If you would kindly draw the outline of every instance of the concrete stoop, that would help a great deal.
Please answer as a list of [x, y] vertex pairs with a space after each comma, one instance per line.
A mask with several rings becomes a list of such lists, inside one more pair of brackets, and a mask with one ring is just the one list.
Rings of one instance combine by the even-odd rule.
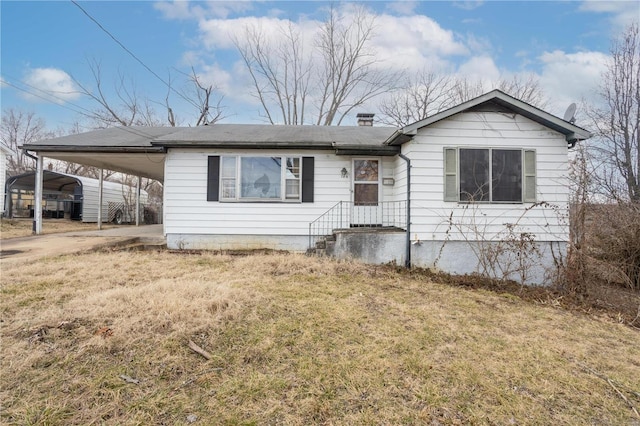
[[356, 259], [366, 263], [379, 264], [394, 262], [401, 264], [404, 260], [406, 235], [405, 231], [397, 228], [370, 228], [362, 227], [336, 230], [330, 235], [325, 236], [319, 239], [314, 246], [306, 252], [311, 255], [334, 257], [340, 259]]

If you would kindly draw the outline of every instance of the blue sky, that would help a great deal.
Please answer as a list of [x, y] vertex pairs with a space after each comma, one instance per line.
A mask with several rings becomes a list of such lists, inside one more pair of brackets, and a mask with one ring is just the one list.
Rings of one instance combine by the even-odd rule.
[[[424, 68], [491, 81], [518, 73], [534, 73], [550, 98], [549, 111], [560, 115], [569, 103], [592, 98], [606, 60], [611, 38], [626, 24], [640, 17], [640, 3], [629, 1], [506, 2], [502, 1], [423, 2], [404, 1], [389, 2], [363, 2], [376, 19], [377, 29], [373, 44], [380, 67], [412, 73]], [[171, 78], [175, 90], [187, 88], [185, 74], [193, 67], [203, 80], [216, 86], [225, 108], [226, 122], [247, 123], [262, 122], [258, 105], [251, 95], [250, 81], [229, 38], [249, 23], [258, 24], [267, 31], [289, 20], [298, 28], [310, 47], [313, 42], [313, 30], [323, 18], [330, 3], [321, 1], [253, 2], [222, 2], [86, 1], [79, 4], [119, 41], [165, 81]], [[95, 90], [88, 62], [95, 61], [101, 64], [103, 87], [108, 96], [113, 96], [113, 86], [121, 74], [163, 117], [163, 104], [168, 88], [132, 57], [70, 1], [5, 1], [0, 2], [1, 24], [1, 107], [34, 112], [45, 119], [49, 128], [68, 129], [75, 122], [90, 126], [80, 113], [96, 106], [78, 92], [72, 78]], [[195, 112], [171, 92], [170, 101], [185, 126], [193, 122]], [[334, 3], [336, 7], [348, 10], [350, 3]], [[375, 101], [365, 108], [375, 112]]]

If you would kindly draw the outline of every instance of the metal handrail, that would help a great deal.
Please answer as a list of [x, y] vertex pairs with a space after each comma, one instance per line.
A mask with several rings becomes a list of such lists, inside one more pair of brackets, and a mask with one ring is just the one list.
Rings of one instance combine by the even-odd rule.
[[340, 201], [309, 224], [309, 249], [314, 248], [317, 242], [321, 239], [332, 234], [336, 229], [357, 228], [395, 228], [406, 229], [406, 210], [407, 206], [406, 201], [393, 201], [379, 202], [371, 205], [355, 204], [349, 201]]

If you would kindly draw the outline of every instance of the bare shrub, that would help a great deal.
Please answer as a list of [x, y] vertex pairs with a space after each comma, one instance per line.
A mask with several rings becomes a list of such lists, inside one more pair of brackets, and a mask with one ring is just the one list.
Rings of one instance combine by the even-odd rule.
[[586, 236], [586, 241], [588, 256], [592, 261], [586, 263], [586, 271], [590, 276], [605, 283], [619, 285], [640, 291], [640, 205], [632, 203], [624, 204], [598, 205], [590, 206], [587, 213]]

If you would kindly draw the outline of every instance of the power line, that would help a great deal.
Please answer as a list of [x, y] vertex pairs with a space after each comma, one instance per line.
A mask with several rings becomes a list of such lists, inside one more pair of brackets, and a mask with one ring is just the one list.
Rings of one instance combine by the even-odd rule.
[[118, 44], [124, 50], [138, 62], [153, 75], [165, 85], [170, 88], [169, 84], [157, 74], [140, 59], [132, 52], [112, 34], [105, 28], [83, 8], [74, 0], [70, 1], [76, 6], [91, 20], [104, 32]]
[[[81, 106], [63, 99], [48, 92], [23, 82], [20, 82], [25, 85], [41, 92], [50, 97], [48, 98], [39, 94], [21, 87], [7, 80], [6, 76], [14, 80], [20, 81], [12, 77], [5, 74], [2, 80], [7, 85], [25, 93], [69, 110], [89, 118], [98, 119], [95, 113]], [[120, 128], [124, 131], [135, 135], [153, 139], [156, 137], [139, 129], [134, 129], [129, 126], [115, 126], [115, 128]], [[49, 98], [56, 99], [60, 101], [74, 106], [79, 109], [79, 111], [66, 105], [59, 103]]]
[[[51, 97], [60, 101], [71, 104], [80, 109], [87, 111], [85, 112], [79, 111], [68, 106], [57, 102], [51, 99], [38, 94], [18, 86], [3, 78], [2, 81], [6, 84], [16, 89], [26, 93], [30, 95], [44, 100], [62, 107], [79, 114], [84, 115], [89, 115], [90, 111], [80, 106], [67, 101], [61, 98], [57, 97], [39, 89], [35, 88], [37, 90], [39, 90]], [[28, 86], [28, 84], [22, 83]]]
[[99, 22], [93, 17], [81, 6], [74, 0], [70, 1], [76, 6], [92, 21], [104, 32], [120, 46], [124, 50], [139, 63], [148, 71], [160, 81], [170, 90], [182, 98], [186, 101], [197, 107], [199, 106], [196, 104], [181, 93], [177, 91], [167, 82], [156, 73], [139, 58], [121, 42]]

